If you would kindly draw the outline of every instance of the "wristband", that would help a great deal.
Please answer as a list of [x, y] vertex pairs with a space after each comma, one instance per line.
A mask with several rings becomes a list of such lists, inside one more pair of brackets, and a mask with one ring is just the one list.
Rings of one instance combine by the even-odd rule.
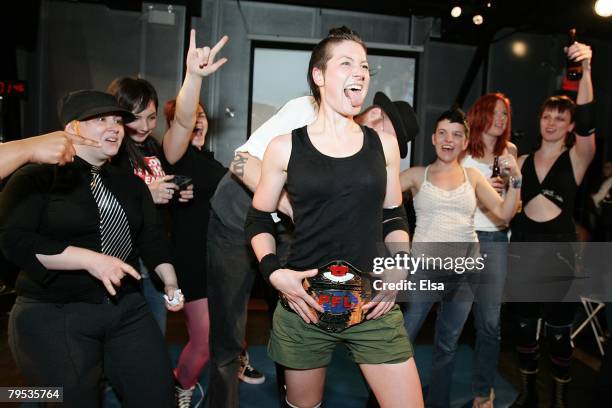
[[259, 265], [259, 269], [263, 277], [267, 283], [271, 283], [269, 279], [271, 274], [275, 271], [282, 268], [280, 261], [277, 255], [273, 253], [269, 253], [263, 257], [260, 261]]
[[512, 188], [516, 189], [520, 189], [522, 185], [522, 177], [518, 177], [510, 176], [509, 179], [509, 183]]

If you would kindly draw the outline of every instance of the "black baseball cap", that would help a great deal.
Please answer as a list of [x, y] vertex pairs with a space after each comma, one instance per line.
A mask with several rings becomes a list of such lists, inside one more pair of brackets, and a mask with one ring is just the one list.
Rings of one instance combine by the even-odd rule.
[[125, 124], [135, 120], [135, 116], [128, 110], [121, 107], [113, 95], [104, 92], [93, 90], [79, 90], [70, 93], [62, 98], [58, 104], [58, 108], [60, 123], [64, 126], [73, 120], [86, 120], [106, 114], [113, 113], [123, 117]]
[[416, 115], [412, 107], [408, 102], [402, 101], [391, 101], [383, 92], [377, 92], [374, 97], [373, 104], [381, 108], [389, 118], [394, 128], [397, 138], [401, 158], [406, 158], [408, 149], [407, 144], [415, 138], [419, 130], [419, 127]]

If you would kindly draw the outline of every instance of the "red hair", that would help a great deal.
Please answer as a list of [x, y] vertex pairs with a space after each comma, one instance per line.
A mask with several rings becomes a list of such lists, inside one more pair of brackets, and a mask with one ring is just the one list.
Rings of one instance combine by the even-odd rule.
[[166, 102], [163, 109], [166, 120], [167, 127], [169, 128], [174, 118], [176, 110], [176, 99], [174, 99]]
[[[166, 120], [167, 127], [170, 128], [171, 124], [171, 123], [174, 119], [176, 111], [176, 99], [173, 99], [166, 102], [163, 109]], [[199, 105], [204, 111], [204, 107], [200, 102]]]
[[508, 115], [505, 129], [501, 136], [497, 140], [493, 152], [495, 156], [502, 155], [504, 150], [507, 146], [510, 139], [511, 121], [511, 110], [510, 101], [503, 93], [489, 93], [479, 98], [469, 111], [467, 115], [467, 120], [470, 127], [470, 136], [467, 150], [474, 158], [480, 158], [484, 156], [485, 145], [482, 136], [485, 131], [491, 127], [493, 121], [495, 106], [498, 100], [502, 102], [506, 108]]

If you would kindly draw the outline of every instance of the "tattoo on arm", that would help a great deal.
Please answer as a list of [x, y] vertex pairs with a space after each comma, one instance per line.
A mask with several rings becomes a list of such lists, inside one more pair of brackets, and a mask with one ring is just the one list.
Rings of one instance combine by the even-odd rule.
[[234, 170], [234, 174], [235, 174], [240, 178], [242, 179], [244, 175], [244, 170], [247, 160], [248, 162], [248, 157], [246, 157], [238, 153], [234, 158], [231, 164], [231, 165]]

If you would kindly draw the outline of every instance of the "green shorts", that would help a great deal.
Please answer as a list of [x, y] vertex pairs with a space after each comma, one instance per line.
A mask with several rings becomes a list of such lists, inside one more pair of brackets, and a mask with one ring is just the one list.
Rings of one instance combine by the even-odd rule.
[[284, 366], [294, 369], [310, 369], [328, 366], [337, 343], [342, 343], [346, 345], [354, 362], [358, 364], [369, 364], [400, 363], [406, 361], [413, 356], [413, 350], [404, 327], [403, 316], [397, 305], [390, 311], [378, 319], [365, 321], [350, 327], [338, 333], [329, 332], [307, 323], [297, 314], [287, 310], [278, 303], [274, 314], [272, 330], [268, 350], [271, 359]]

